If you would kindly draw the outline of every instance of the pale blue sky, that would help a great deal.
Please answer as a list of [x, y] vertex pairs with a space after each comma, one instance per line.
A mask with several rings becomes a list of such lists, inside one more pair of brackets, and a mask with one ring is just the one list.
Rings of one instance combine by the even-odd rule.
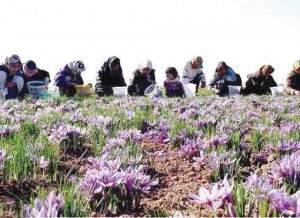
[[202, 56], [204, 60], [204, 73], [209, 81], [218, 62], [223, 60], [245, 79], [247, 74], [252, 73], [263, 64], [271, 64], [275, 68], [274, 77], [278, 83], [284, 83], [286, 74], [292, 67], [293, 62], [300, 58], [300, 1], [296, 0], [154, 0], [150, 1], [140, 0], [33, 0], [1, 0], [2, 9], [0, 15], [2, 31], [2, 36], [0, 42], [0, 61], [4, 62], [6, 56], [15, 53], [19, 55], [23, 61], [30, 59], [34, 60], [40, 68], [48, 70], [53, 78], [56, 72], [68, 62], [78, 59], [83, 60], [87, 69], [82, 75], [86, 82], [95, 83], [96, 73], [105, 60], [110, 56], [115, 55], [120, 58], [127, 84], [132, 72], [140, 62], [146, 59], [152, 60], [156, 73], [158, 83], [161, 84], [165, 78], [165, 69], [170, 66], [176, 67], [180, 75], [185, 64], [188, 60], [198, 55]]

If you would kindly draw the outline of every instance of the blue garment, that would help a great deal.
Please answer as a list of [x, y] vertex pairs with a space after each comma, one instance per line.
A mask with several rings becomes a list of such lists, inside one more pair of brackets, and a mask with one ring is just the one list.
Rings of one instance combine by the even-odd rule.
[[229, 67], [226, 72], [224, 76], [223, 75], [222, 79], [229, 82], [235, 82], [236, 80], [236, 73], [232, 70], [233, 69]]
[[228, 95], [228, 86], [231, 85], [238, 85], [237, 82], [238, 82], [237, 80], [236, 73], [231, 69], [233, 68], [228, 67], [225, 74], [223, 76], [219, 76], [219, 75], [217, 72], [215, 75], [211, 82], [210, 81], [209, 88], [212, 89], [217, 89], [220, 91], [219, 94], [221, 96]]

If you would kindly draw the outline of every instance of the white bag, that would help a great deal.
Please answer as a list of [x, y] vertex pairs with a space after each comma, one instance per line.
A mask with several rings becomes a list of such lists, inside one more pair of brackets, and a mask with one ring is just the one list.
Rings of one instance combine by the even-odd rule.
[[183, 88], [185, 96], [188, 97], [196, 97], [195, 90], [196, 85], [191, 83], [187, 84], [183, 84]]

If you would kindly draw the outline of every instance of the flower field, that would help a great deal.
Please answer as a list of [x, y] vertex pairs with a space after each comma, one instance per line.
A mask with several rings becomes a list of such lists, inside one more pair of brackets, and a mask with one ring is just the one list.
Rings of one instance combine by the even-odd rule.
[[2, 102], [0, 108], [0, 217], [60, 217], [130, 216], [175, 217], [186, 216], [267, 217], [300, 216], [300, 152], [300, 99], [293, 97], [254, 96], [222, 98], [214, 96], [201, 96], [194, 98], [163, 98], [151, 99], [142, 97], [102, 98], [92, 96], [86, 99], [79, 97], [71, 99], [58, 97], [46, 100], [27, 99], [21, 102], [14, 100]]

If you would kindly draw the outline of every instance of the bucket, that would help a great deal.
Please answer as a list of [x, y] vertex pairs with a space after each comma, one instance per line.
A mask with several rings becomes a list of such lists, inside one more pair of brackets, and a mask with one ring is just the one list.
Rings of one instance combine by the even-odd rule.
[[158, 95], [159, 95], [159, 93], [158, 86], [155, 84], [153, 84], [149, 86], [145, 89], [144, 94], [145, 96], [150, 97], [154, 97]]
[[228, 86], [229, 94], [229, 96], [240, 95], [241, 87], [242, 86]]
[[196, 84], [188, 83], [190, 84], [183, 84], [183, 88], [185, 96], [188, 97], [196, 97], [195, 91], [196, 87]]
[[117, 97], [123, 97], [127, 95], [127, 87], [112, 87], [113, 91], [113, 95]]
[[39, 98], [40, 94], [44, 91], [46, 87], [46, 83], [43, 81], [31, 81], [27, 83], [28, 90], [30, 95], [35, 96], [33, 97]]
[[271, 91], [271, 93], [273, 97], [282, 96], [284, 88], [283, 86], [278, 86], [274, 87], [270, 87]]

